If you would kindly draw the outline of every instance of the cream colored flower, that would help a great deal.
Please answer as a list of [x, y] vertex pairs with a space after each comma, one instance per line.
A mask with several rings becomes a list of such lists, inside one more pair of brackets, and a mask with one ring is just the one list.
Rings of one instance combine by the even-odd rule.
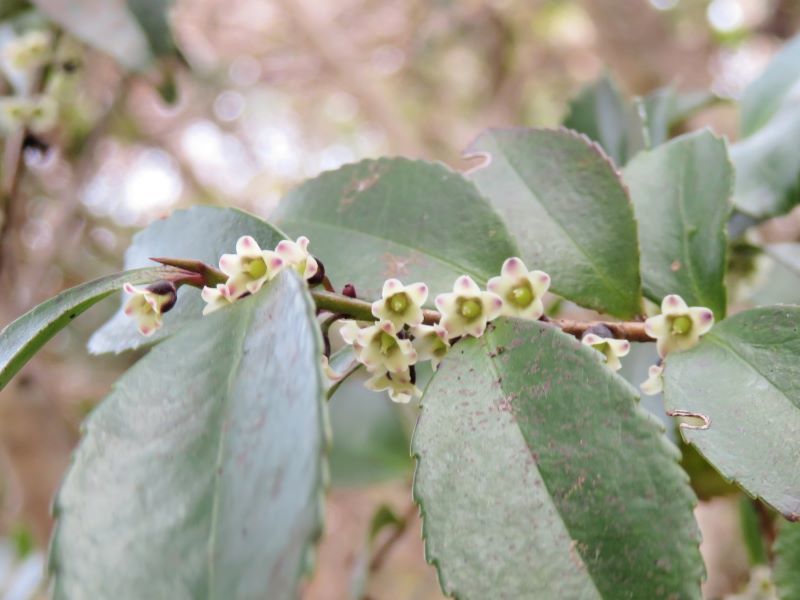
[[648, 370], [648, 379], [640, 385], [640, 389], [644, 395], [655, 395], [663, 391], [663, 372], [664, 368], [663, 365], [651, 365]]
[[219, 267], [228, 278], [226, 285], [231, 299], [236, 299], [248, 292], [252, 294], [258, 292], [264, 283], [274, 278], [284, 266], [284, 260], [274, 252], [261, 249], [255, 239], [250, 236], [241, 236], [237, 242], [236, 247], [236, 254], [225, 254], [220, 258]]
[[382, 293], [382, 298], [372, 303], [371, 313], [380, 320], [391, 321], [397, 330], [402, 329], [404, 325], [416, 326], [423, 322], [423, 313], [422, 306], [428, 298], [428, 286], [424, 283], [414, 283], [406, 286], [396, 279], [389, 279], [384, 282]]
[[58, 104], [55, 99], [47, 95], [41, 95], [31, 99], [28, 110], [27, 127], [34, 133], [40, 134], [48, 131], [56, 125], [58, 120]]
[[9, 65], [14, 69], [22, 71], [34, 70], [44, 65], [50, 58], [52, 53], [51, 44], [51, 36], [47, 31], [34, 30], [26, 33], [6, 45], [3, 54]]
[[612, 338], [601, 337], [593, 333], [588, 333], [582, 337], [582, 343], [591, 347], [603, 354], [606, 360], [606, 364], [611, 370], [616, 371], [620, 369], [622, 365], [619, 359], [627, 355], [631, 348], [630, 342], [626, 340], [620, 340]]
[[507, 316], [533, 320], [539, 319], [545, 311], [542, 300], [550, 285], [550, 276], [542, 271], [529, 271], [523, 261], [516, 257], [510, 257], [502, 264], [501, 276], [490, 279], [487, 285], [487, 289], [501, 297], [503, 301], [502, 315]]
[[408, 403], [412, 397], [421, 397], [422, 392], [411, 380], [410, 372], [407, 368], [405, 371], [398, 373], [391, 373], [383, 372], [375, 374], [365, 382], [365, 387], [374, 391], [382, 391], [387, 390], [391, 399], [395, 402], [400, 403]]
[[669, 352], [686, 350], [696, 345], [702, 335], [708, 332], [714, 324], [713, 312], [705, 307], [688, 307], [681, 297], [673, 294], [665, 297], [662, 302], [662, 314], [645, 320], [645, 330], [648, 335], [657, 340], [657, 349], [660, 357], [665, 357]]
[[357, 358], [371, 373], [377, 373], [384, 370], [393, 373], [401, 373], [417, 362], [417, 354], [410, 340], [398, 338], [396, 329], [390, 321], [383, 321], [363, 328], [359, 327], [355, 321], [348, 320], [342, 322], [340, 333], [345, 342], [352, 345]]
[[431, 360], [432, 367], [435, 371], [449, 350], [450, 346], [447, 332], [441, 325], [437, 324], [432, 326], [426, 325], [419, 325], [411, 329], [411, 332], [414, 337], [412, 343], [417, 352], [417, 361]]
[[283, 240], [276, 246], [275, 251], [283, 260], [286, 266], [294, 268], [303, 279], [307, 280], [312, 278], [318, 272], [318, 263], [308, 252], [309, 239], [304, 236], [300, 236], [295, 243], [290, 240]]
[[435, 303], [441, 314], [440, 325], [446, 330], [449, 337], [453, 338], [467, 334], [478, 338], [484, 333], [487, 323], [500, 316], [504, 301], [495, 293], [481, 291], [477, 284], [468, 276], [464, 275], [456, 280], [452, 293], [439, 294], [436, 298]]
[[131, 295], [123, 310], [124, 314], [137, 320], [138, 330], [143, 336], [149, 336], [162, 326], [162, 314], [173, 307], [177, 299], [175, 286], [171, 282], [163, 281], [144, 287], [138, 287], [128, 283], [124, 284], [123, 288], [125, 292]]
[[232, 298], [226, 284], [218, 284], [214, 287], [210, 287], [206, 286], [202, 288], [201, 295], [202, 299], [207, 303], [202, 312], [203, 316], [209, 314], [221, 308], [228, 306], [234, 302], [236, 298]]

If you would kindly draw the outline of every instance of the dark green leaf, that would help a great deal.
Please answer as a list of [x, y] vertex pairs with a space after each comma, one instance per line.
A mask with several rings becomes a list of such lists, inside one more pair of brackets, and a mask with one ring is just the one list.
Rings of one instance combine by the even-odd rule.
[[[125, 268], [130, 269], [154, 264], [149, 258], [160, 257], [199, 259], [215, 267], [222, 254], [235, 252], [235, 243], [241, 235], [252, 235], [264, 249], [271, 249], [284, 237], [282, 233], [261, 219], [237, 209], [208, 207], [195, 207], [188, 210], [177, 211], [168, 218], [154, 222], [144, 230], [136, 234], [125, 255]], [[178, 301], [173, 309], [164, 316], [164, 326], [152, 336], [147, 338], [140, 335], [130, 319], [120, 311], [91, 337], [88, 348], [92, 353], [119, 352], [140, 347], [160, 340], [201, 318], [202, 310], [205, 305], [196, 289], [184, 287], [178, 291]]]
[[542, 323], [499, 320], [494, 331], [479, 339], [464, 339], [453, 348], [426, 390], [412, 448], [418, 460], [414, 492], [423, 512], [427, 559], [437, 566], [443, 591], [457, 598], [699, 598], [703, 567], [698, 548], [699, 534], [691, 512], [695, 501], [677, 461], [678, 451], [664, 438], [660, 426], [639, 407], [634, 389], [602, 365], [599, 354], [558, 330]]
[[465, 273], [481, 283], [498, 273], [504, 260], [518, 251], [500, 219], [472, 183], [440, 164], [395, 158], [364, 161], [325, 173], [295, 189], [280, 204], [274, 216], [277, 224], [295, 236], [305, 235], [311, 238], [311, 251], [324, 262], [328, 275], [337, 287], [352, 282], [360, 295], [369, 298], [378, 296], [385, 278], [396, 277], [406, 282], [425, 280], [433, 293], [451, 290], [455, 278]]
[[774, 569], [774, 577], [779, 599], [784, 600], [795, 600], [800, 597], [800, 524], [783, 521], [780, 525], [778, 537], [775, 546], [776, 559]]
[[724, 281], [727, 264], [727, 243], [726, 226], [731, 210], [730, 198], [734, 176], [725, 141], [706, 130], [677, 138], [651, 151], [641, 153], [624, 168], [624, 175], [635, 209], [639, 227], [642, 280], [645, 295], [658, 304], [667, 294], [680, 294], [688, 304], [710, 307], [718, 319], [724, 318], [726, 307], [726, 291]]
[[752, 495], [760, 498], [788, 517], [800, 519], [800, 471], [796, 468], [800, 447], [800, 380], [797, 376], [800, 351], [800, 308], [792, 306], [775, 306], [744, 311], [719, 323], [691, 350], [667, 355], [665, 374], [665, 404], [668, 411], [699, 416], [695, 423], [680, 427], [684, 438], [698, 449], [724, 476], [737, 482]]
[[310, 544], [317, 538], [321, 528], [320, 501], [325, 440], [324, 394], [320, 369], [321, 342], [314, 318], [314, 306], [300, 279], [287, 271], [261, 292], [214, 313], [157, 346], [118, 381], [113, 392], [87, 420], [84, 436], [54, 507], [59, 522], [50, 553], [55, 578], [55, 598], [113, 598], [117, 600], [151, 598], [248, 598], [295, 599], [297, 582], [306, 564]]
[[486, 156], [486, 164], [469, 175], [499, 211], [517, 239], [528, 267], [544, 270], [552, 276], [552, 291], [581, 305], [624, 318], [629, 318], [641, 313], [641, 292], [637, 235], [632, 206], [622, 182], [605, 155], [584, 137], [568, 131], [517, 129], [513, 130], [491, 130], [481, 135], [469, 149], [470, 153]]
[[786, 44], [783, 48], [772, 60], [763, 74], [746, 88], [741, 100], [741, 127], [743, 136], [749, 136], [765, 125], [777, 113], [791, 91], [800, 81], [800, 36], [796, 36], [793, 40]]
[[[39, 305], [10, 324], [0, 332], [0, 389], [2, 389], [27, 361], [48, 341], [76, 317], [95, 304], [121, 288], [127, 282], [134, 284], [148, 283], [158, 279], [170, 270], [162, 267], [155, 267], [116, 274], [95, 280], [67, 290]], [[128, 318], [128, 326], [134, 326]]]
[[126, 0], [127, 8], [137, 20], [148, 40], [150, 48], [154, 55], [159, 56], [169, 55], [175, 51], [175, 45], [170, 26], [168, 15], [173, 0]]

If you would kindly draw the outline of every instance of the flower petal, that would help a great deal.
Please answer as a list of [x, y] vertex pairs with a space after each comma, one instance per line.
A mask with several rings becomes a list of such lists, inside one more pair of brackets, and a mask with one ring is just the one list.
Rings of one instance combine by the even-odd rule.
[[654, 339], [663, 338], [669, 334], [667, 321], [665, 315], [657, 315], [646, 320], [644, 325], [646, 334]]
[[429, 291], [427, 285], [422, 282], [417, 282], [405, 287], [405, 291], [409, 298], [416, 306], [421, 307], [427, 300]]
[[252, 258], [260, 257], [262, 251], [255, 239], [251, 236], [246, 235], [239, 238], [236, 244], [236, 254], [241, 257]]
[[713, 313], [710, 309], [703, 307], [692, 307], [688, 309], [688, 316], [692, 319], [694, 327], [692, 328], [696, 331], [698, 336], [706, 333], [714, 326], [714, 317]]
[[688, 307], [683, 299], [679, 295], [671, 294], [664, 297], [661, 307], [662, 309], [662, 314], [667, 315], [679, 315], [686, 314], [688, 310]]
[[476, 284], [472, 278], [466, 275], [462, 275], [454, 282], [453, 293], [460, 295], [477, 295], [481, 293], [480, 287]]
[[384, 299], [389, 297], [403, 290], [404, 286], [398, 279], [390, 278], [385, 281], [382, 288], [382, 296]]

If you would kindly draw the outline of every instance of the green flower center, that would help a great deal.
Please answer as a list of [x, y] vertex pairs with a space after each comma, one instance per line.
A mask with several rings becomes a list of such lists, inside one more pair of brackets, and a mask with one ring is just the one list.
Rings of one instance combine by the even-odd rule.
[[267, 274], [268, 269], [266, 264], [263, 258], [255, 258], [249, 261], [245, 269], [248, 273], [253, 279], [258, 279], [262, 277]]
[[409, 304], [409, 300], [407, 295], [403, 291], [390, 297], [389, 302], [389, 306], [392, 312], [399, 314], [402, 314], [407, 308]]
[[447, 352], [448, 348], [444, 342], [437, 336], [435, 341], [433, 342], [433, 346], [432, 351], [433, 355], [438, 358], [444, 356]]
[[523, 308], [528, 306], [534, 301], [534, 294], [528, 282], [525, 282], [520, 285], [512, 288], [508, 295], [507, 299], [512, 303]]
[[680, 335], [684, 335], [690, 332], [692, 328], [692, 320], [687, 316], [683, 315], [677, 317], [672, 320], [671, 329], [673, 334]]
[[482, 312], [482, 305], [478, 300], [471, 298], [467, 299], [460, 299], [459, 313], [467, 320], [473, 320], [481, 316]]
[[380, 335], [380, 350], [383, 355], [387, 355], [391, 352], [398, 346], [397, 341], [395, 337], [387, 333], [382, 331]]

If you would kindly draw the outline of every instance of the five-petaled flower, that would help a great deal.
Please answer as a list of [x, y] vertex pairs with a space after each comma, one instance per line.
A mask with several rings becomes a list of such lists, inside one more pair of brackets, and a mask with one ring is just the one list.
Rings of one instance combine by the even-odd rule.
[[697, 344], [701, 335], [709, 331], [714, 323], [714, 317], [711, 310], [705, 307], [688, 307], [680, 296], [672, 294], [665, 297], [662, 302], [662, 314], [645, 320], [645, 330], [648, 335], [657, 340], [657, 348], [659, 356], [663, 358], [670, 352], [687, 350]]
[[501, 275], [490, 279], [487, 285], [487, 289], [501, 297], [503, 301], [502, 315], [507, 316], [533, 320], [539, 319], [545, 311], [542, 300], [550, 285], [550, 276], [541, 270], [529, 271], [521, 259], [516, 257], [512, 257], [505, 260], [501, 269]]
[[646, 395], [655, 395], [663, 391], [663, 372], [664, 368], [663, 365], [651, 365], [648, 370], [648, 379], [640, 385], [640, 390]]
[[432, 369], [436, 370], [450, 348], [450, 344], [446, 330], [441, 325], [437, 324], [431, 326], [422, 324], [412, 328], [410, 333], [414, 336], [413, 345], [417, 352], [417, 357], [418, 361], [427, 360], [431, 360]]
[[474, 281], [467, 275], [463, 275], [455, 281], [452, 293], [439, 294], [435, 299], [435, 303], [441, 314], [440, 324], [446, 330], [449, 337], [453, 338], [467, 334], [476, 337], [483, 335], [488, 322], [500, 316], [504, 301], [495, 293], [482, 291]]
[[345, 342], [352, 344], [357, 358], [371, 372], [388, 371], [392, 373], [401, 373], [417, 362], [417, 353], [410, 340], [399, 338], [393, 324], [389, 321], [384, 321], [362, 328], [353, 320], [342, 321], [340, 333]]
[[232, 298], [227, 286], [221, 283], [213, 287], [204, 286], [201, 292], [202, 299], [207, 303], [202, 312], [203, 316], [209, 314], [219, 309], [227, 306], [234, 302], [235, 298]]
[[174, 283], [167, 281], [160, 281], [145, 287], [138, 287], [128, 283], [124, 283], [124, 291], [131, 295], [123, 309], [124, 314], [137, 320], [139, 332], [145, 336], [150, 336], [163, 325], [162, 315], [173, 307], [176, 301], [176, 289]]
[[603, 354], [606, 360], [606, 364], [611, 370], [616, 371], [620, 369], [622, 365], [619, 359], [627, 355], [631, 348], [630, 342], [626, 340], [621, 340], [613, 338], [602, 337], [594, 333], [588, 333], [582, 337], [582, 343], [591, 347]]
[[275, 252], [261, 249], [255, 239], [250, 236], [241, 236], [236, 244], [236, 254], [225, 254], [220, 258], [219, 265], [223, 273], [228, 276], [226, 284], [230, 298], [236, 299], [248, 292], [254, 294], [260, 290], [264, 283], [274, 278], [284, 266], [284, 260]]
[[307, 280], [312, 278], [317, 272], [319, 267], [317, 261], [308, 252], [309, 239], [305, 236], [301, 236], [294, 242], [290, 240], [281, 240], [274, 250], [283, 261], [285, 265], [294, 268], [303, 279]]
[[375, 391], [382, 391], [387, 390], [391, 399], [395, 402], [400, 403], [408, 403], [412, 397], [421, 397], [422, 393], [420, 389], [412, 382], [410, 373], [408, 369], [398, 373], [392, 373], [382, 372], [375, 374], [365, 382], [365, 386], [369, 389]]
[[389, 279], [384, 282], [382, 293], [382, 298], [372, 303], [371, 312], [378, 319], [392, 322], [396, 329], [400, 330], [405, 325], [416, 326], [423, 322], [422, 306], [428, 298], [428, 286], [424, 283], [414, 283], [406, 286], [396, 279]]

